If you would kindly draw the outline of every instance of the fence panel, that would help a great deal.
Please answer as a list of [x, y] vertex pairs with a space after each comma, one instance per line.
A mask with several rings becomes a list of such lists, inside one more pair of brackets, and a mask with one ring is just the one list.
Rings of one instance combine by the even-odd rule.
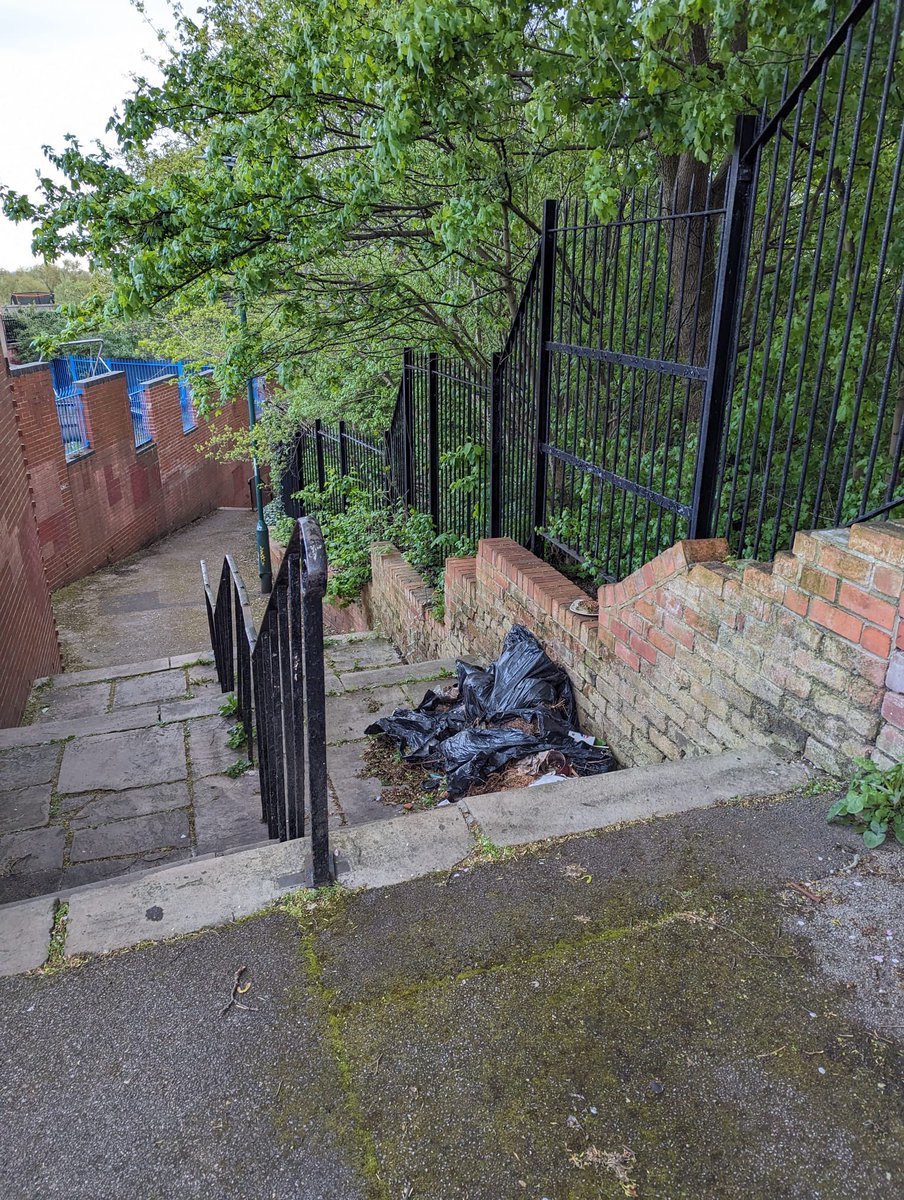
[[743, 261], [744, 299], [731, 368], [732, 383], [722, 442], [717, 528], [741, 556], [772, 557], [778, 548], [789, 546], [797, 529], [835, 527], [894, 507], [899, 498], [904, 401], [899, 340], [904, 306], [904, 249], [899, 232], [902, 220], [901, 173], [904, 133], [900, 63], [902, 6], [899, 0], [860, 1], [830, 32], [821, 50], [819, 40], [807, 44], [804, 73], [793, 88], [786, 77], [782, 99], [747, 155], [757, 181], [753, 236]]

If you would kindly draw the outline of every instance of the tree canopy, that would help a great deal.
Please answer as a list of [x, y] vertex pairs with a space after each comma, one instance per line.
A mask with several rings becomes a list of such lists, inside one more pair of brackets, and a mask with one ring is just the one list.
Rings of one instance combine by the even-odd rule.
[[[162, 60], [162, 83], [141, 80], [110, 123], [111, 145], [86, 150], [73, 140], [48, 155], [65, 180], [43, 179], [38, 201], [3, 190], [6, 215], [35, 224], [35, 251], [47, 257], [86, 256], [113, 280], [110, 295], [94, 298], [90, 319], [116, 320], [166, 308], [181, 315], [188, 345], [217, 359], [216, 382], [233, 391], [247, 374], [276, 373], [285, 383], [296, 413], [380, 421], [390, 400], [402, 346], [436, 346], [476, 365], [487, 360], [514, 310], [535, 243], [543, 198], [583, 194], [601, 217], [609, 214], [624, 183], [658, 174], [667, 179], [718, 163], [727, 152], [737, 111], [753, 109], [777, 90], [786, 65], [800, 54], [806, 19], [818, 21], [826, 6], [819, 0], [805, 11], [786, 0], [585, 0], [580, 4], [418, 0], [212, 0], [198, 21], [178, 12], [176, 33]], [[240, 296], [248, 308], [247, 330], [234, 316]]]

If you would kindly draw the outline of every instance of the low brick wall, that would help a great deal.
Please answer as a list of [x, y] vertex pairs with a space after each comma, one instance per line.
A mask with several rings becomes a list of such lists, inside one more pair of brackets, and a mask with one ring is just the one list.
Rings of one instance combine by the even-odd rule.
[[481, 541], [476, 560], [449, 560], [446, 573], [446, 615], [442, 625], [429, 615], [430, 591], [395, 550], [375, 547], [369, 603], [375, 622], [410, 658], [466, 654], [493, 658], [514, 621], [528, 625], [572, 676], [585, 728], [607, 738], [622, 763], [646, 763], [755, 744], [778, 743], [831, 771], [845, 771], [855, 755], [871, 754], [885, 764], [904, 755], [904, 523], [875, 522], [850, 529], [798, 535], [793, 550], [770, 563], [732, 563], [724, 540], [681, 542], [620, 583], [599, 589], [599, 619], [570, 613], [570, 604], [586, 595], [553, 568], [507, 538]]

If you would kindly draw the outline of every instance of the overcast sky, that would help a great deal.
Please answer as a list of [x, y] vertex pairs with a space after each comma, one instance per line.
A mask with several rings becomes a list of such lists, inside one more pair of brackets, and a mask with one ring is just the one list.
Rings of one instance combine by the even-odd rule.
[[[0, 0], [0, 181], [19, 191], [33, 190], [36, 168], [47, 169], [41, 146], [61, 147], [65, 133], [73, 133], [85, 144], [104, 135], [106, 121], [130, 89], [130, 72], [151, 73], [142, 55], [158, 57], [160, 48], [151, 25], [127, 0]], [[0, 213], [0, 268], [18, 268], [32, 261], [29, 226], [11, 224]], [[145, 0], [146, 13], [156, 27], [170, 28], [167, 0]]]

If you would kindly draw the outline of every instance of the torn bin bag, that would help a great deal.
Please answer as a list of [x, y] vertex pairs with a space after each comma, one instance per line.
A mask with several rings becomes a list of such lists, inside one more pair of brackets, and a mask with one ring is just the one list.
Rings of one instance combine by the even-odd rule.
[[458, 690], [452, 696], [431, 689], [416, 710], [398, 709], [390, 716], [379, 719], [366, 728], [366, 734], [386, 734], [396, 743], [405, 759], [445, 770], [450, 798], [458, 798], [512, 761], [556, 748], [579, 775], [598, 774], [611, 770], [615, 765], [609, 750], [570, 739], [568, 731], [579, 731], [577, 710], [570, 679], [564, 670], [552, 662], [534, 636], [524, 626], [516, 625], [507, 633], [499, 659], [484, 669], [461, 661], [456, 664]]

